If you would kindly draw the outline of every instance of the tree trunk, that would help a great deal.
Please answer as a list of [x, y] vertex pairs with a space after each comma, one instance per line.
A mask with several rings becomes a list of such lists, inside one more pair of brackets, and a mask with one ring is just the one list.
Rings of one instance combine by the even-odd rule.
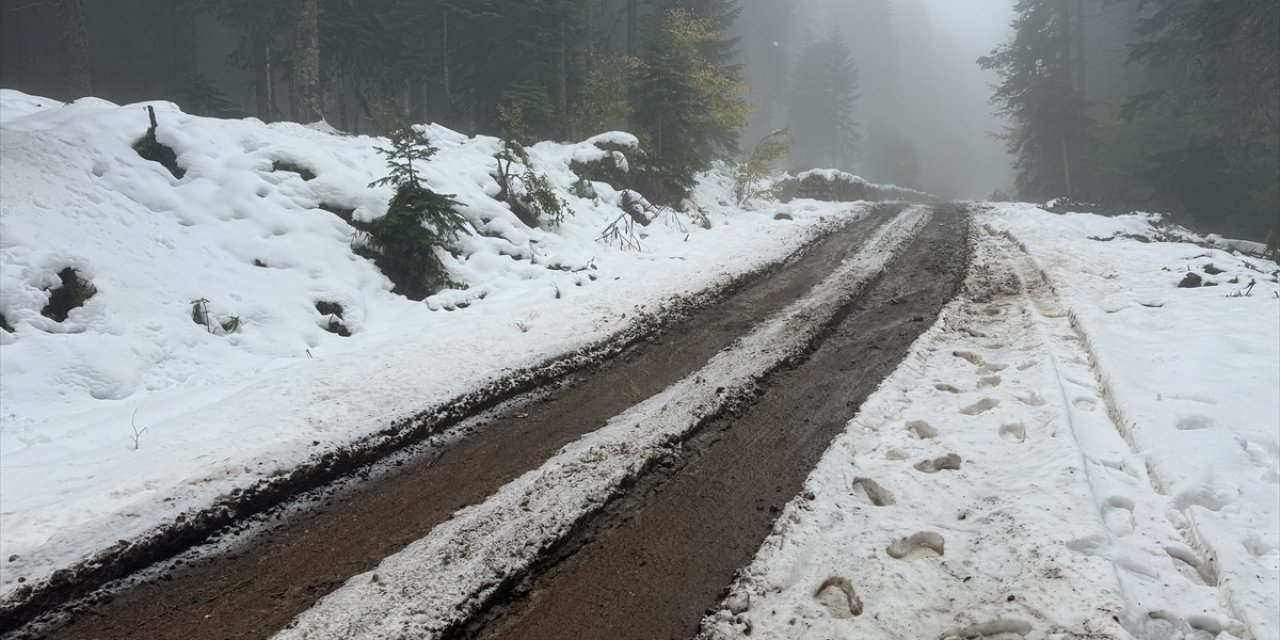
[[568, 101], [568, 59], [567, 28], [565, 20], [562, 16], [559, 23], [558, 80], [558, 108], [562, 121], [562, 135], [572, 135]]
[[427, 96], [426, 83], [416, 74], [408, 79], [409, 105], [408, 113], [410, 124], [417, 123], [425, 123], [427, 120]]
[[272, 57], [270, 45], [265, 43], [255, 44], [253, 53], [254, 57], [253, 63], [254, 69], [256, 113], [257, 117], [265, 122], [269, 122], [274, 119], [273, 108], [274, 103]]
[[299, 0], [294, 32], [293, 53], [293, 120], [302, 123], [312, 123], [322, 119], [322, 105], [319, 72], [318, 0]]
[[639, 0], [627, 0], [626, 11], [627, 46], [626, 50], [628, 56], [637, 56], [639, 53], [639, 27], [638, 4]]
[[444, 117], [440, 120], [448, 125], [452, 126], [453, 102], [451, 82], [451, 63], [449, 45], [450, 17], [450, 11], [447, 6], [443, 8], [442, 25], [441, 51], [442, 81], [442, 88], [444, 107]]
[[93, 93], [89, 63], [90, 52], [85, 5], [83, 0], [63, 0], [58, 6], [58, 11], [61, 30], [59, 41], [62, 67], [62, 95], [69, 100], [90, 95]]
[[1058, 106], [1057, 123], [1060, 133], [1061, 156], [1062, 160], [1065, 186], [1069, 198], [1072, 194], [1071, 158], [1068, 149], [1068, 127], [1071, 120], [1075, 95], [1072, 84], [1075, 77], [1073, 70], [1072, 41], [1072, 13], [1073, 0], [1060, 0], [1060, 54], [1063, 67], [1059, 80], [1063, 89], [1060, 99], [1063, 103]]
[[1074, 35], [1076, 48], [1075, 73], [1076, 94], [1082, 99], [1087, 99], [1088, 93], [1086, 82], [1087, 76], [1086, 31], [1086, 23], [1085, 0], [1076, 0], [1075, 19], [1076, 26]]

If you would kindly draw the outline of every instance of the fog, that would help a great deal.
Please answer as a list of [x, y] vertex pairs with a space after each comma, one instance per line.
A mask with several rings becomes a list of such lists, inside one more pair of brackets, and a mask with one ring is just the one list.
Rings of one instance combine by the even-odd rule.
[[[774, 70], [791, 69], [805, 43], [826, 35], [833, 26], [838, 28], [854, 59], [860, 79], [854, 117], [862, 130], [864, 147], [872, 127], [901, 134], [917, 148], [919, 165], [918, 187], [948, 198], [985, 198], [997, 189], [1012, 192], [1011, 164], [1003, 142], [993, 137], [1005, 127], [989, 102], [996, 75], [980, 68], [975, 61], [1008, 38], [1013, 0], [795, 0], [787, 4], [769, 0], [746, 2], [739, 20], [741, 57], [752, 100], [757, 106], [744, 142], [748, 144], [771, 130], [788, 126], [790, 97], [785, 86], [790, 78]], [[904, 182], [902, 176], [869, 167], [875, 154], [864, 148], [854, 166], [844, 167], [876, 180]]]

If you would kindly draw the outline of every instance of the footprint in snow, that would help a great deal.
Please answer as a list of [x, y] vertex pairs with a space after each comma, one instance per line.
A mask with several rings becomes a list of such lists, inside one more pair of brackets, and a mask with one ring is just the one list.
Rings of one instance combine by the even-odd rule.
[[1093, 411], [1097, 403], [1097, 399], [1095, 398], [1085, 396], [1081, 396], [1074, 399], [1072, 403], [1076, 408], [1085, 411]]
[[846, 619], [862, 615], [863, 605], [850, 582], [842, 577], [833, 576], [826, 579], [814, 593], [814, 598], [825, 607], [834, 618]]
[[920, 439], [930, 439], [936, 437], [938, 433], [937, 429], [933, 427], [923, 420], [914, 420], [906, 423], [906, 429]]
[[1215, 423], [1213, 419], [1207, 416], [1196, 414], [1181, 416], [1176, 424], [1176, 428], [1181, 431], [1200, 430], [1214, 427]]
[[999, 435], [1006, 440], [1017, 443], [1025, 442], [1026, 434], [1025, 426], [1021, 423], [1011, 423], [1000, 426]]
[[960, 390], [954, 386], [949, 384], [939, 383], [934, 385], [936, 390], [954, 394], [960, 393]]
[[950, 453], [944, 456], [930, 460], [925, 460], [915, 464], [914, 468], [924, 473], [930, 474], [945, 470], [958, 470], [961, 466], [961, 460], [960, 456], [954, 453]]
[[1130, 535], [1137, 528], [1133, 513], [1135, 505], [1131, 499], [1121, 496], [1111, 496], [1103, 503], [1102, 512], [1104, 524], [1113, 535], [1120, 536]]
[[874, 506], [880, 507], [894, 505], [896, 501], [892, 493], [885, 489], [875, 481], [864, 477], [854, 478], [853, 485], [855, 492], [860, 489]]
[[933, 532], [919, 532], [908, 537], [900, 538], [889, 545], [886, 550], [889, 556], [895, 559], [907, 561], [928, 557], [943, 556], [945, 551], [945, 540], [940, 534]]
[[987, 376], [980, 379], [978, 384], [978, 388], [990, 388], [999, 386], [1002, 382], [1002, 377], [997, 375], [990, 375], [992, 376]]
[[1046, 402], [1042, 396], [1037, 391], [1032, 391], [1028, 393], [1016, 396], [1016, 399], [1025, 405], [1030, 406], [1043, 406]]
[[942, 640], [970, 640], [979, 638], [988, 640], [1024, 638], [1032, 633], [1034, 627], [1024, 620], [1010, 619], [1004, 619], [971, 625], [942, 636]]
[[1000, 404], [998, 400], [988, 398], [984, 398], [976, 403], [961, 409], [960, 412], [965, 415], [974, 416], [985, 412], [996, 407]]
[[1181, 546], [1169, 546], [1164, 548], [1178, 572], [1194, 584], [1205, 586], [1217, 586], [1217, 578], [1212, 569], [1195, 554], [1191, 549]]

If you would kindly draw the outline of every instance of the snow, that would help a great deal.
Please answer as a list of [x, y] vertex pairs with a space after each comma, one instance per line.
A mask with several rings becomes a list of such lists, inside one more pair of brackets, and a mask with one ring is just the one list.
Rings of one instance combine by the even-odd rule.
[[566, 535], [575, 522], [600, 508], [650, 461], [660, 457], [707, 416], [716, 415], [732, 403], [750, 397], [751, 389], [768, 373], [805, 349], [842, 307], [872, 281], [930, 218], [927, 208], [915, 207], [906, 210], [869, 238], [865, 252], [849, 260], [800, 299], [712, 358], [702, 369], [611, 419], [604, 427], [568, 445], [540, 467], [510, 482], [481, 504], [462, 509], [423, 538], [383, 560], [374, 570], [355, 576], [303, 614], [275, 637], [279, 640], [345, 637], [376, 638], [434, 638], [468, 617], [506, 580], [520, 575], [550, 546]]
[[[453, 278], [468, 288], [444, 291], [419, 304], [391, 294], [391, 284], [372, 264], [350, 251], [355, 229], [320, 205], [349, 209], [362, 221], [382, 215], [392, 192], [367, 185], [385, 174], [385, 161], [373, 150], [387, 141], [286, 123], [199, 118], [157, 101], [158, 140], [174, 149], [187, 174], [180, 180], [130, 149], [148, 126], [144, 105], [119, 106], [89, 97], [69, 104], [0, 90], [0, 311], [17, 332], [0, 331], [0, 462], [0, 594], [12, 595], [21, 578], [30, 586], [91, 554], [210, 504], [223, 495], [277, 475], [515, 370], [600, 342], [675, 296], [697, 292], [784, 257], [831, 225], [859, 213], [860, 207], [800, 201], [756, 212], [731, 209], [723, 177], [707, 176], [693, 198], [713, 224], [707, 230], [671, 214], [640, 230], [643, 251], [624, 251], [597, 241], [604, 226], [621, 215], [621, 194], [599, 182], [594, 201], [570, 195], [570, 161], [600, 153], [594, 142], [633, 146], [634, 138], [618, 132], [579, 144], [540, 143], [530, 149], [531, 160], [575, 211], [556, 229], [528, 229], [499, 201], [491, 172], [498, 139], [462, 135], [434, 125], [423, 129], [441, 151], [421, 169], [430, 185], [464, 203], [463, 213], [477, 233], [458, 240], [455, 255], [440, 254]], [[99, 291], [60, 324], [40, 314], [64, 267], [73, 267]], [[240, 317], [240, 331], [214, 333], [192, 321], [192, 300], [205, 299], [215, 320]], [[351, 338], [328, 334], [318, 301], [340, 303]], [[271, 168], [276, 160], [301, 165], [316, 173], [314, 180]], [[794, 221], [772, 219], [781, 210]]]
[[[807, 494], [790, 502], [751, 565], [743, 570], [720, 610], [704, 619], [703, 638], [1064, 638], [1219, 639], [1280, 637], [1278, 442], [1280, 438], [1280, 301], [1272, 262], [1216, 250], [1221, 242], [1141, 242], [1136, 236], [1194, 238], [1189, 232], [1168, 229], [1154, 216], [1053, 215], [1028, 205], [997, 205], [978, 215], [974, 262], [964, 289], [830, 447], [805, 484]], [[1181, 271], [1212, 263], [1224, 272], [1207, 277], [1221, 286], [1180, 290]], [[1237, 296], [1252, 278], [1257, 283], [1249, 296]]]
[[[711, 228], [666, 213], [639, 231], [642, 251], [627, 251], [599, 240], [605, 225], [621, 216], [622, 193], [598, 182], [594, 200], [571, 195], [572, 163], [600, 160], [637, 143], [618, 131], [576, 144], [538, 143], [529, 158], [575, 211], [556, 229], [528, 229], [500, 202], [491, 172], [500, 141], [426, 126], [440, 154], [420, 168], [432, 188], [455, 195], [474, 230], [441, 258], [460, 287], [416, 303], [392, 294], [390, 281], [351, 249], [355, 229], [321, 205], [370, 221], [384, 212], [392, 190], [367, 186], [386, 172], [376, 138], [338, 134], [329, 126], [199, 118], [158, 102], [159, 141], [174, 148], [187, 174], [180, 180], [130, 149], [147, 127], [144, 105], [119, 106], [89, 97], [68, 104], [0, 90], [0, 312], [17, 331], [0, 335], [0, 598], [123, 540], [127, 540], [522, 368], [601, 342], [672, 300], [783, 258], [830, 227], [866, 212], [866, 206], [801, 200], [740, 211], [731, 205], [733, 178], [725, 166], [702, 177], [691, 199]], [[718, 611], [703, 621], [707, 638], [1072, 638], [1175, 640], [1280, 638], [1280, 297], [1276, 263], [1255, 257], [1259, 244], [1197, 235], [1149, 215], [1050, 214], [1029, 204], [975, 205], [974, 262], [963, 290], [834, 442]], [[708, 362], [703, 370], [620, 415], [325, 599], [282, 637], [437, 632], [469, 611], [689, 430], [799, 348], [836, 305], [861, 287], [929, 214], [913, 207], [801, 301]], [[60, 324], [40, 314], [65, 267], [72, 267], [99, 292]], [[199, 298], [217, 321], [238, 316], [241, 330], [211, 332], [190, 318]], [[341, 303], [349, 339], [326, 332], [320, 301]], [[1216, 286], [1178, 288], [1188, 270]], [[305, 166], [316, 178], [272, 169], [278, 162]]]

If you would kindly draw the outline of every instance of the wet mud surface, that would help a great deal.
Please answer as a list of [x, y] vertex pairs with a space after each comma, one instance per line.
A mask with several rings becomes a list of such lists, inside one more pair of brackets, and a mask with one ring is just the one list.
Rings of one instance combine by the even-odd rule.
[[783, 506], [803, 489], [803, 482], [832, 439], [841, 432], [863, 401], [904, 358], [914, 340], [933, 323], [941, 309], [957, 292], [967, 264], [967, 222], [960, 209], [940, 205], [933, 220], [887, 270], [879, 282], [851, 304], [848, 314], [802, 364], [773, 375], [759, 400], [739, 416], [723, 418], [686, 442], [680, 461], [653, 474], [560, 548], [514, 595], [457, 636], [530, 640], [566, 638], [636, 640], [694, 637], [704, 610], [716, 607], [738, 568], [749, 563]]

